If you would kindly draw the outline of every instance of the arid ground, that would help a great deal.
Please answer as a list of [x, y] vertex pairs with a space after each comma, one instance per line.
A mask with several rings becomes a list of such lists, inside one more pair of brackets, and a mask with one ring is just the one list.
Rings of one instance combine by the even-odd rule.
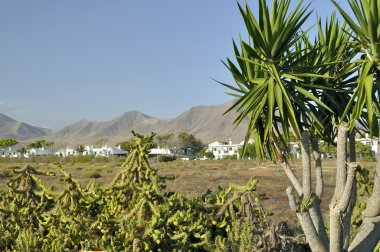
[[[233, 183], [243, 185], [253, 176], [257, 177], [258, 181], [257, 189], [259, 193], [265, 193], [267, 199], [263, 200], [264, 209], [273, 213], [272, 220], [275, 223], [281, 220], [287, 220], [292, 224], [295, 220], [295, 215], [289, 210], [287, 197], [284, 190], [290, 185], [286, 176], [281, 167], [270, 162], [228, 160], [202, 161], [178, 161], [164, 163], [151, 160], [151, 166], [158, 169], [160, 175], [175, 175], [177, 179], [167, 182], [167, 191], [175, 191], [187, 197], [192, 197], [203, 194], [209, 189], [214, 190], [219, 186], [226, 187], [229, 183]], [[102, 184], [109, 183], [122, 168], [123, 159], [116, 159], [111, 161], [97, 160], [88, 162], [66, 161], [61, 166], [68, 171], [85, 186], [92, 179], [96, 179], [97, 183]], [[0, 189], [6, 190], [6, 183], [8, 179], [8, 175], [14, 168], [21, 168], [28, 164], [43, 171], [48, 171], [57, 172], [56, 176], [41, 178], [44, 182], [55, 190], [60, 190], [64, 184], [62, 180], [62, 175], [58, 173], [56, 160], [47, 161], [42, 159], [32, 162], [4, 162], [4, 159], [0, 164]], [[327, 214], [329, 201], [333, 193], [333, 189], [335, 181], [334, 175], [336, 159], [329, 159], [323, 161], [323, 171], [325, 182], [325, 189], [322, 207]], [[301, 180], [300, 162], [295, 160], [292, 164], [297, 175]], [[373, 169], [375, 165], [373, 162], [363, 162], [362, 166], [370, 169], [373, 174]]]

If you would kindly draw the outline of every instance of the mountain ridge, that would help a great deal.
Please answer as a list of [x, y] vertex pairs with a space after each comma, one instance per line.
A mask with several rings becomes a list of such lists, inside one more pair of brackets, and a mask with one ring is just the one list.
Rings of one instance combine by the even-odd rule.
[[[176, 132], [187, 132], [194, 135], [206, 144], [217, 140], [226, 141], [231, 138], [235, 142], [239, 142], [244, 139], [247, 122], [245, 121], [236, 128], [233, 124], [236, 114], [232, 113], [222, 116], [225, 111], [233, 105], [233, 100], [224, 104], [207, 106], [196, 106], [191, 108], [171, 119], [163, 119], [150, 116], [138, 111], [128, 111], [110, 120], [98, 122], [83, 119], [68, 125], [57, 131], [48, 133], [44, 135], [39, 135], [19, 140], [27, 140], [31, 141], [42, 137], [47, 140], [64, 145], [75, 146], [79, 144], [114, 144], [132, 138], [131, 130], [141, 134], [147, 134], [151, 132], [155, 132], [161, 134]], [[0, 126], [2, 116], [0, 114]], [[1, 133], [0, 137], [4, 137]]]
[[43, 137], [51, 133], [53, 131], [52, 130], [40, 127], [33, 126], [26, 123], [17, 121], [14, 119], [2, 113], [0, 113], [0, 138], [11, 138], [16, 139], [20, 141], [26, 140], [32, 138], [39, 137]]

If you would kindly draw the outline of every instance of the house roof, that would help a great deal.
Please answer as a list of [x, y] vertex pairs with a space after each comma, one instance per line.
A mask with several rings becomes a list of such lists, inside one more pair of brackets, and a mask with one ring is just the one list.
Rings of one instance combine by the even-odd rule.
[[220, 142], [216, 141], [217, 142], [210, 143], [209, 146], [218, 146], [222, 145]]

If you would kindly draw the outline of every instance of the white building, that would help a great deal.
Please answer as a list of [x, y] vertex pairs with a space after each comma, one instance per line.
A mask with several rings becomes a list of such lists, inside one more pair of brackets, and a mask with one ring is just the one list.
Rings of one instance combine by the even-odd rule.
[[[128, 154], [127, 152], [119, 148], [121, 147], [110, 147], [106, 145], [102, 147], [85, 146], [85, 151], [81, 154], [84, 156], [90, 155], [91, 156], [102, 156], [106, 157], [114, 155], [119, 156], [125, 156]], [[75, 155], [73, 156], [79, 155], [75, 149], [68, 147], [64, 148], [66, 149], [61, 149], [54, 154], [64, 157], [70, 156]]]
[[0, 156], [3, 157], [20, 157], [21, 155], [18, 150], [19, 149], [15, 149], [15, 148], [10, 147], [7, 149], [0, 149]]
[[62, 157], [68, 157], [66, 156], [76, 155], [76, 153], [75, 149], [68, 147], [67, 147], [64, 149], [58, 150], [55, 154]]
[[300, 151], [300, 147], [298, 143], [296, 142], [290, 142], [290, 150], [289, 152], [292, 157], [296, 159], [300, 159], [301, 157]]
[[158, 146], [157, 148], [153, 148], [150, 150], [150, 154], [153, 155], [171, 155], [174, 153], [168, 148], [161, 148]]
[[106, 157], [111, 156], [125, 156], [129, 153], [128, 152], [118, 147], [110, 147], [106, 145], [102, 147], [85, 146], [85, 150], [83, 154], [84, 155], [102, 156]]
[[368, 134], [367, 135], [366, 133], [364, 138], [358, 138], [354, 140], [356, 141], [366, 145], [370, 146], [373, 153], [375, 157], [376, 157], [378, 149], [377, 147], [378, 145], [378, 139], [376, 138], [370, 138]]
[[44, 147], [40, 148], [32, 148], [27, 151], [27, 155], [25, 156], [45, 156], [54, 155], [55, 153], [53, 151], [45, 149]]
[[230, 157], [236, 155], [238, 158], [238, 150], [241, 146], [241, 144], [233, 144], [231, 139], [230, 138], [229, 143], [222, 143], [217, 141], [210, 144], [209, 144], [207, 149], [206, 152], [212, 152], [216, 160], [217, 159], [222, 159]]

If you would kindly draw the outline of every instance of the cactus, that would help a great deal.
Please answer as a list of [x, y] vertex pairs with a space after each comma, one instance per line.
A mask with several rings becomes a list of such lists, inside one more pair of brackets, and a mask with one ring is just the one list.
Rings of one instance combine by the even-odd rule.
[[148, 160], [149, 151], [152, 145], [154, 133], [145, 136], [134, 133], [135, 139], [132, 144], [131, 151], [123, 164], [124, 169], [108, 185], [100, 186], [93, 181], [84, 187], [62, 167], [58, 165], [57, 169], [67, 186], [60, 192], [51, 192], [43, 183], [39, 177], [53, 174], [41, 172], [30, 166], [20, 170], [15, 170], [8, 184], [8, 192], [0, 192], [0, 251], [70, 251], [100, 249], [111, 251], [245, 251], [262, 249], [264, 230], [268, 230], [270, 223], [261, 205], [261, 195], [256, 192], [257, 179], [253, 178], [244, 186], [231, 184], [226, 188], [219, 188], [216, 192], [209, 191], [203, 195], [192, 199], [186, 198], [177, 193], [163, 191], [166, 179], [174, 179], [167, 177], [160, 177], [155, 169], [150, 166]]

